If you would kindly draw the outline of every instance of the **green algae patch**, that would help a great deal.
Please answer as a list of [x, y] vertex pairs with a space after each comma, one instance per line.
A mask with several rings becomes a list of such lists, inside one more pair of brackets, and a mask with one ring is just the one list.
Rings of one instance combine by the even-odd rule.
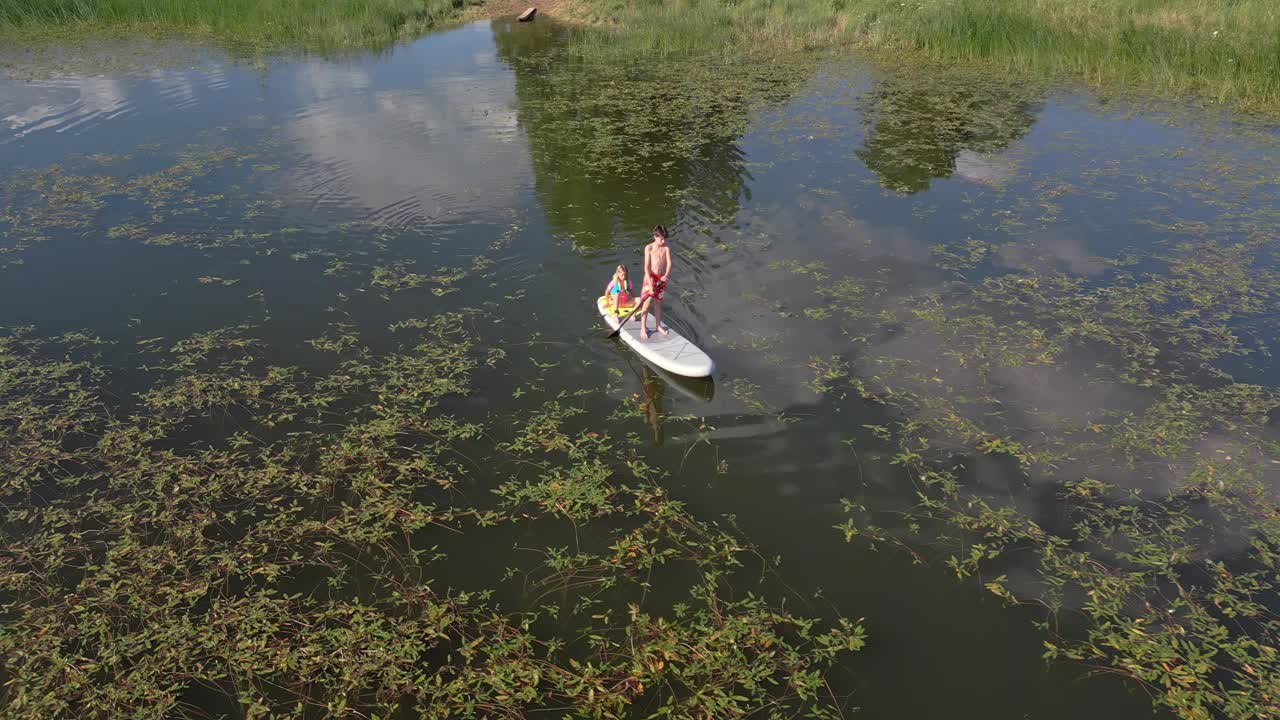
[[[932, 291], [893, 298], [871, 293], [869, 302], [890, 308], [880, 317], [849, 318], [845, 330], [862, 349], [855, 374], [830, 359], [814, 358], [812, 390], [883, 406], [896, 420], [877, 434], [897, 447], [892, 460], [914, 483], [920, 502], [902, 518], [890, 519], [859, 503], [846, 503], [852, 517], [840, 529], [849, 540], [905, 546], [915, 558], [925, 554], [1011, 603], [1041, 605], [1048, 659], [1069, 659], [1131, 678], [1149, 689], [1155, 702], [1186, 718], [1264, 718], [1275, 713], [1280, 670], [1273, 639], [1280, 625], [1271, 601], [1276, 595], [1276, 440], [1272, 418], [1280, 398], [1273, 386], [1238, 381], [1222, 368], [1234, 360], [1268, 353], [1250, 326], [1280, 299], [1280, 281], [1264, 263], [1266, 239], [1245, 236], [1230, 242], [1203, 239], [1088, 268], [1090, 277], [1028, 265], [964, 277], [996, 251], [975, 241], [934, 252], [937, 262], [963, 276]], [[928, 348], [927, 355], [881, 350], [865, 339], [892, 332], [899, 347]], [[978, 475], [1009, 488], [1007, 497], [979, 486]], [[1035, 498], [1053, 496], [1052, 511], [1037, 511]], [[887, 527], [909, 527], [909, 540]], [[1033, 578], [1014, 572], [1029, 564]]]
[[[1262, 718], [1276, 714], [1280, 667], [1277, 662], [1276, 487], [1280, 457], [1275, 424], [1280, 399], [1273, 380], [1274, 317], [1280, 286], [1275, 270], [1274, 137], [1263, 138], [1249, 155], [1230, 160], [1213, 150], [1194, 153], [1181, 146], [1223, 131], [1211, 123], [1174, 145], [1090, 161], [1078, 178], [1059, 170], [1063, 154], [1091, 152], [1069, 139], [1037, 149], [1018, 148], [1038, 111], [1036, 91], [992, 80], [952, 85], [960, 72], [926, 78], [890, 74], [857, 99], [864, 134], [858, 152], [883, 203], [901, 203], [928, 224], [930, 192], [958, 172], [962, 153], [989, 153], [1004, 161], [1001, 178], [973, 172], [938, 195], [958, 229], [922, 224], [930, 233], [877, 233], [868, 219], [880, 213], [819, 187], [799, 193], [811, 206], [809, 232], [841, 246], [836, 250], [783, 244], [754, 283], [752, 316], [768, 323], [770, 338], [736, 339], [731, 346], [770, 367], [803, 367], [802, 384], [826, 413], [873, 417], [859, 428], [822, 424], [849, 433], [841, 470], [851, 477], [838, 534], [861, 547], [895, 548], [1029, 613], [1042, 634], [1046, 659], [1122, 676], [1148, 692], [1157, 708], [1183, 718]], [[1158, 232], [1080, 241], [1084, 225], [1120, 196], [1126, 203], [1122, 222]], [[882, 462], [880, 484], [898, 484], [910, 499], [897, 506], [864, 478], [864, 466]], [[753, 397], [764, 378], [731, 382], [733, 395], [759, 416], [769, 412]], [[1020, 167], [1035, 151], [1061, 153], [1043, 174]], [[717, 248], [730, 257], [753, 231], [733, 229]], [[1175, 159], [1157, 179], [1141, 168], [1156, 155]], [[1175, 128], [1186, 114], [1160, 117]]]
[[[254, 184], [277, 160], [258, 146], [190, 145], [126, 174], [121, 157], [91, 156], [4, 176], [4, 252], [15, 264], [74, 237], [154, 258], [191, 257], [183, 279], [204, 297], [247, 296], [228, 326], [207, 328], [204, 314], [165, 326], [164, 307], [147, 308], [113, 344], [79, 333], [52, 339], [15, 327], [0, 342], [0, 426], [7, 431], [0, 517], [4, 700], [20, 717], [218, 715], [519, 717], [550, 709], [581, 716], [835, 716], [841, 708], [825, 677], [865, 636], [858, 622], [814, 623], [757, 582], [765, 562], [742, 534], [695, 515], [668, 493], [666, 466], [630, 430], [639, 420], [688, 432], [670, 465], [730, 483], [754, 461], [725, 452], [716, 429], [756, 415], [793, 440], [849, 434], [821, 471], [863, 475], [862, 444], [882, 449], [907, 502], [887, 509], [848, 499], [844, 538], [899, 548], [1009, 602], [1036, 605], [1047, 656], [1130, 678], [1183, 718], [1275, 715], [1275, 388], [1232, 373], [1266, 366], [1277, 294], [1267, 154], [1243, 161], [1204, 149], [1171, 148], [1156, 191], [1210, 208], [1133, 206], [1158, 239], [1145, 247], [1055, 248], [1046, 236], [1075, 202], [1104, 211], [1120, 187], [1151, 187], [1149, 160], [1110, 149], [1078, 177], [1025, 177], [1016, 157], [1042, 109], [1042, 87], [958, 70], [927, 77], [886, 73], [855, 98], [856, 118], [774, 117], [813, 82], [819, 57], [794, 55], [795, 64], [738, 66], [702, 53], [662, 67], [599, 64], [601, 55], [564, 40], [563, 29], [543, 21], [496, 37], [498, 58], [512, 67], [517, 114], [532, 154], [533, 186], [552, 232], [545, 247], [592, 254], [648, 230], [654, 213], [675, 217], [690, 278], [742, 277], [723, 351], [747, 361], [721, 384], [736, 416], [705, 420], [658, 410], [651, 376], [607, 414], [597, 397], [627, 392], [619, 359], [606, 392], [581, 381], [601, 356], [544, 328], [539, 290], [501, 271], [509, 253], [540, 252], [513, 212], [473, 238], [353, 221], [322, 235], [280, 225], [289, 206]], [[749, 157], [742, 136], [761, 127], [807, 141], [862, 133], [822, 161], [843, 161], [854, 184], [810, 174], [794, 196], [753, 178], [810, 151]], [[1015, 157], [954, 194], [955, 227], [931, 226], [927, 238], [877, 235], [845, 194], [930, 223], [974, 153]], [[762, 186], [765, 208], [804, 231], [752, 217], [751, 193]], [[280, 260], [258, 288], [233, 262], [265, 263]], [[771, 371], [786, 370], [803, 402], [777, 392]], [[689, 282], [689, 303], [726, 288]], [[823, 115], [826, 99], [801, 98], [803, 112]], [[917, 275], [893, 274], [896, 264], [917, 263]]]

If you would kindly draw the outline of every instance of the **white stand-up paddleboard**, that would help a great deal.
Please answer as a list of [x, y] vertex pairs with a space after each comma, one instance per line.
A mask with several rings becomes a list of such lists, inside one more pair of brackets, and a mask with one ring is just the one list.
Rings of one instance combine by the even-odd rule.
[[[657, 332], [655, 320], [651, 311], [645, 320], [649, 325], [649, 338], [645, 340], [640, 338], [640, 319], [630, 320], [619, 334], [620, 338], [642, 357], [658, 367], [675, 374], [690, 377], [708, 377], [714, 370], [714, 362], [706, 353], [668, 326], [666, 335]], [[597, 309], [611, 329], [617, 329], [622, 320], [631, 312], [631, 308], [621, 308], [622, 318], [614, 314], [606, 296], [597, 299]]]

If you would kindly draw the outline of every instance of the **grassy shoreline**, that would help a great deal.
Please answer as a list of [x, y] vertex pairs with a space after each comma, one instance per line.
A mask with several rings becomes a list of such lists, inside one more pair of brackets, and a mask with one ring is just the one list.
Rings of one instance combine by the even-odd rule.
[[188, 38], [216, 40], [234, 46], [266, 51], [294, 49], [331, 50], [381, 47], [420, 35], [448, 21], [460, 18], [475, 0], [0, 0], [0, 37], [8, 35], [18, 41], [58, 41], [102, 34], [179, 34]]
[[[887, 50], [923, 60], [988, 64], [995, 70], [1034, 77], [1079, 79], [1099, 87], [1135, 87], [1270, 113], [1280, 112], [1280, 7], [1268, 0], [1039, 0], [1021, 4], [1006, 0], [835, 0], [827, 3], [814, 0], [662, 0], [641, 4], [612, 0], [550, 0], [538, 4], [545, 14], [575, 24], [577, 51], [601, 59], [712, 53], [734, 55], [847, 47]], [[6, 0], [0, 0], [0, 34], [20, 40], [57, 40], [106, 32], [178, 33], [260, 50], [300, 48], [326, 50], [387, 46], [455, 20], [512, 13], [524, 5], [508, 1], [484, 3], [471, 0]]]
[[627, 50], [667, 55], [719, 49], [737, 52], [743, 48], [789, 50], [853, 47], [899, 52], [911, 57], [949, 62], [976, 62], [1019, 75], [1083, 80], [1097, 86], [1139, 87], [1175, 95], [1189, 95], [1252, 110], [1280, 112], [1280, 5], [1263, 0], [1114, 0], [1037, 0], [1023, 4], [1005, 0], [839, 0], [824, 3], [811, 0], [741, 0], [732, 4], [715, 0], [667, 0], [641, 5], [614, 0], [572, 0], [575, 18], [615, 29], [607, 35], [582, 38], [583, 51], [590, 54], [616, 53], [621, 35]]

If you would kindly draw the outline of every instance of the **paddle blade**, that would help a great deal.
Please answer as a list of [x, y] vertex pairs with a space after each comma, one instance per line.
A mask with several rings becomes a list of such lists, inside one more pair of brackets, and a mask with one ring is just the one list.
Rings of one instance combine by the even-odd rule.
[[631, 315], [627, 315], [619, 324], [618, 327], [611, 332], [607, 338], [611, 339], [618, 336], [627, 322], [631, 319]]

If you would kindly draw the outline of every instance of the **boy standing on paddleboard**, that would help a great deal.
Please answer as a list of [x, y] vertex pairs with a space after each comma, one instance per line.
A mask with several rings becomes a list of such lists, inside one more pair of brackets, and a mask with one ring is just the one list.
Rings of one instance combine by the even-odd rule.
[[664, 226], [658, 224], [653, 231], [653, 242], [645, 246], [644, 255], [644, 282], [642, 294], [644, 301], [640, 311], [640, 336], [642, 340], [648, 340], [647, 317], [651, 304], [656, 303], [655, 315], [658, 332], [666, 336], [669, 332], [662, 324], [662, 297], [671, 269], [672, 262], [666, 242], [668, 234]]

